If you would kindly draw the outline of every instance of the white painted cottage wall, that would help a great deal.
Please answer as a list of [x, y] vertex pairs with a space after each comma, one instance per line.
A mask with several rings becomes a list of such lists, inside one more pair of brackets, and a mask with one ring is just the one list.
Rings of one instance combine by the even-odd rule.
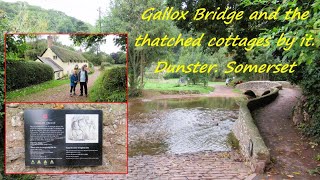
[[63, 62], [58, 56], [57, 59], [55, 59], [52, 57], [57, 55], [49, 48], [44, 52], [45, 53], [41, 56], [44, 57], [49, 57], [60, 66], [63, 68], [63, 74], [60, 78], [64, 75], [70, 75], [72, 73], [75, 66], [76, 65], [78, 65], [80, 69], [83, 65], [85, 65], [86, 64], [88, 67], [88, 63], [83, 63], [73, 62], [72, 63], [68, 62]]

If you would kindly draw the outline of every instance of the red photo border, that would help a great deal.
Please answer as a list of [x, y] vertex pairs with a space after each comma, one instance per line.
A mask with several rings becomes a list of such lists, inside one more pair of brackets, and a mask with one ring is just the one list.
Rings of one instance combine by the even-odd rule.
[[[4, 114], [4, 128], [5, 132], [4, 147], [4, 172], [6, 175], [23, 174], [62, 174], [66, 175], [75, 174], [84, 174], [88, 175], [93, 174], [128, 174], [128, 97], [129, 99], [128, 90], [128, 37], [128, 33], [56, 33], [46, 32], [43, 32], [39, 33], [5, 33], [4, 36]], [[52, 172], [31, 173], [25, 172], [7, 172], [6, 167], [6, 122], [7, 118], [6, 113], [6, 105], [8, 104], [126, 104], [126, 172], [60, 172], [62, 173]], [[6, 99], [6, 36], [9, 35], [107, 35], [126, 35], [126, 102], [7, 102]]]

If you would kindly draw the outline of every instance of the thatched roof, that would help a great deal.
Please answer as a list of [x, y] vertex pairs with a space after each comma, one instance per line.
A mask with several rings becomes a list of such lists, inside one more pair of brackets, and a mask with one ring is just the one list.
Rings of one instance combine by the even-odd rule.
[[61, 47], [53, 45], [52, 47], [51, 45], [51, 50], [64, 62], [87, 62], [87, 59], [81, 54], [77, 52]]
[[38, 59], [42, 62], [50, 66], [51, 66], [55, 73], [56, 72], [63, 71], [63, 68], [53, 61], [51, 58], [47, 57], [41, 57], [37, 56]]

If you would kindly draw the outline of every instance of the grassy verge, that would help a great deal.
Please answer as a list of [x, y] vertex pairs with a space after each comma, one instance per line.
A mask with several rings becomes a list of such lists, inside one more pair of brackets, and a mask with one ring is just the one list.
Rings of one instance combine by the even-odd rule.
[[65, 79], [63, 80], [53, 80], [42, 83], [24, 88], [8, 92], [6, 94], [7, 101], [11, 101], [18, 97], [25, 96], [35, 93], [39, 92], [52, 88], [65, 84], [69, 83], [70, 80], [69, 79]]
[[152, 90], [156, 90], [162, 93], [167, 94], [176, 94], [180, 92], [181, 92], [185, 94], [191, 93], [189, 94], [200, 94], [198, 93], [204, 94], [212, 92], [215, 89], [212, 87], [208, 86], [206, 87], [202, 85], [204, 84], [188, 85], [178, 85], [178, 79], [170, 79], [166, 80], [162, 80], [160, 81], [154, 80], [148, 80], [145, 85], [144, 88], [145, 89]]
[[232, 92], [242, 94], [242, 91], [240, 89], [234, 88], [232, 91]]
[[103, 69], [101, 73], [99, 76], [95, 81], [93, 85], [89, 90], [89, 98], [90, 102], [97, 102], [99, 100], [100, 96], [100, 92], [103, 87], [102, 86], [103, 72], [104, 74]]

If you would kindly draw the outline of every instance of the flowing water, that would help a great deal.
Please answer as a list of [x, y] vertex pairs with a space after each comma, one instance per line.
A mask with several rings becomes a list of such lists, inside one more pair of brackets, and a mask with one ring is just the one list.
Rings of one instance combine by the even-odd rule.
[[204, 151], [230, 151], [230, 147], [226, 143], [227, 136], [231, 131], [234, 122], [237, 118], [238, 114], [238, 106], [234, 98], [211, 97], [213, 98], [202, 98], [168, 99], [145, 102], [138, 101], [129, 103], [129, 156], [142, 155], [151, 155], [165, 153], [171, 154], [190, 153]]

